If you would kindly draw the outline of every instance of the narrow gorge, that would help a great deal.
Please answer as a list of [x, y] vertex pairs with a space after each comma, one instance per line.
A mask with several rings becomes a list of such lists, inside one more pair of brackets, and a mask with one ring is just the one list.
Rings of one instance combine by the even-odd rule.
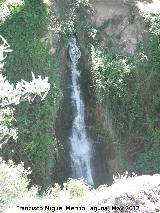
[[[17, 204], [14, 209], [16, 213], [22, 210], [23, 200], [28, 212], [27, 202], [39, 209], [42, 202], [46, 206], [45, 201], [52, 205], [54, 200], [61, 206], [70, 202], [74, 205], [79, 205], [75, 201], [81, 205], [92, 206], [96, 205], [95, 209], [86, 209], [87, 213], [91, 213], [95, 210], [100, 213], [104, 211], [110, 213], [110, 209], [105, 209], [104, 204], [108, 206], [115, 205], [124, 206], [128, 206], [136, 212], [151, 213], [160, 212], [159, 183], [160, 163], [160, 52], [160, 0], [154, 0], [2, 0], [0, 4], [0, 156], [0, 212], [11, 213], [12, 205]], [[51, 208], [47, 207], [47, 211], [51, 213]], [[40, 210], [44, 210], [42, 205]]]
[[68, 64], [65, 68], [66, 72], [63, 78], [65, 82], [63, 87], [64, 93], [64, 97], [58, 115], [56, 125], [56, 130], [57, 136], [61, 144], [59, 148], [60, 148], [60, 159], [58, 165], [57, 171], [60, 175], [62, 179], [56, 180], [62, 182], [66, 181], [69, 177], [76, 178], [82, 178], [90, 185], [96, 187], [106, 182], [110, 184], [112, 179], [109, 171], [108, 166], [106, 159], [107, 152], [105, 147], [104, 138], [104, 134], [103, 126], [101, 120], [101, 113], [97, 114], [98, 107], [97, 107], [95, 95], [91, 86], [90, 76], [90, 72], [87, 64], [85, 58], [84, 51], [79, 45], [78, 37], [74, 34], [70, 40], [68, 50], [68, 54], [66, 51], [67, 58], [65, 55]]

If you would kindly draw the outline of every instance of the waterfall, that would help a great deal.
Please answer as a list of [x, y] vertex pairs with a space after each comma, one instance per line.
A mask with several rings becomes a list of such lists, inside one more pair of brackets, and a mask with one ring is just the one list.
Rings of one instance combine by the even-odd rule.
[[83, 177], [86, 182], [91, 185], [94, 185], [93, 178], [92, 179], [91, 160], [91, 151], [92, 149], [91, 144], [87, 136], [85, 122], [85, 108], [83, 98], [81, 92], [81, 87], [79, 79], [81, 74], [79, 69], [78, 68], [78, 60], [80, 59], [81, 53], [75, 37], [73, 37], [70, 43], [69, 50], [69, 54], [71, 59], [72, 65], [71, 69], [72, 85], [72, 96], [71, 96], [74, 113], [74, 117], [72, 127], [72, 132], [70, 138], [69, 137], [71, 149], [70, 154], [71, 160], [72, 174], [73, 178], [79, 178]]

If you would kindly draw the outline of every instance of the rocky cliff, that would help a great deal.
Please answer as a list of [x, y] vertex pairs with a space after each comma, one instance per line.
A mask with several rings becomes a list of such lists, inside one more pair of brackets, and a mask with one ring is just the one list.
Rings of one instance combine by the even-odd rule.
[[139, 43], [146, 39], [146, 32], [143, 20], [139, 13], [137, 6], [136, 1], [116, 0], [91, 0], [90, 2], [95, 11], [93, 14], [92, 19], [93, 22], [100, 31], [101, 35], [104, 40], [107, 40], [113, 44], [115, 48], [122, 48], [124, 53], [128, 54], [133, 54], [135, 51]]
[[[107, 213], [113, 212], [115, 213], [120, 212], [129, 213], [133, 212], [137, 213], [141, 212], [142, 213], [151, 213], [160, 212], [160, 175], [157, 175], [159, 174], [151, 176], [147, 175], [139, 176], [127, 179], [120, 179], [115, 183], [109, 187], [100, 191], [97, 197], [93, 199], [93, 204], [99, 208], [97, 209], [102, 209], [97, 211], [98, 213], [109, 212]], [[104, 205], [105, 206], [109, 207], [107, 211], [103, 211], [103, 209]]]

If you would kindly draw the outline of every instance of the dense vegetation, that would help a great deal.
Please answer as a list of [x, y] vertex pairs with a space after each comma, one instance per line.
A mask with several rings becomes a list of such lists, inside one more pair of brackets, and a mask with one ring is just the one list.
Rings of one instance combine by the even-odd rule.
[[2, 154], [6, 160], [12, 158], [17, 164], [21, 161], [25, 162], [26, 167], [30, 166], [33, 171], [31, 175], [32, 183], [37, 184], [43, 187], [47, 187], [51, 182], [52, 173], [54, 168], [55, 159], [57, 154], [57, 144], [54, 132], [54, 122], [59, 100], [60, 84], [60, 78], [57, 71], [59, 60], [55, 63], [50, 52], [49, 42], [42, 42], [42, 38], [46, 36], [47, 30], [48, 8], [47, 4], [43, 3], [43, 1], [26, 1], [22, 4], [10, 5], [11, 13], [6, 19], [1, 22], [0, 33], [7, 41], [13, 51], [8, 55], [5, 66], [5, 73], [10, 81], [15, 82], [20, 79], [29, 80], [31, 79], [31, 72], [35, 73], [35, 75], [48, 76], [51, 84], [51, 89], [49, 94], [46, 99], [42, 102], [37, 98], [35, 100], [33, 104], [25, 103], [21, 103], [17, 108], [15, 113], [16, 115], [16, 125], [19, 130], [18, 140], [4, 146], [2, 150]]
[[109, 49], [97, 39], [97, 41], [94, 40], [90, 46], [90, 52], [92, 63], [92, 68], [93, 84], [98, 98], [104, 109], [104, 113], [108, 112], [112, 122], [111, 127], [113, 131], [112, 133], [113, 139], [117, 141], [115, 145], [116, 153], [120, 162], [119, 166], [120, 172], [127, 168], [129, 170], [141, 174], [151, 174], [160, 172], [159, 162], [160, 158], [159, 152], [160, 150], [160, 141], [159, 118], [160, 92], [159, 88], [160, 84], [160, 77], [159, 73], [160, 65], [159, 60], [160, 54], [159, 43], [160, 15], [155, 15], [141, 14], [143, 15], [150, 33], [148, 42], [143, 44], [139, 50], [132, 56], [126, 57], [115, 50], [111, 50]]

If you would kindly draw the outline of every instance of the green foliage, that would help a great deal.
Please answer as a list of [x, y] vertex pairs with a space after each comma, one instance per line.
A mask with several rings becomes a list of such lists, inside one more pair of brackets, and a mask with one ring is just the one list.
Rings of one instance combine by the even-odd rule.
[[[32, 179], [31, 184], [39, 184], [37, 185], [41, 186], [41, 190], [45, 189], [52, 181], [51, 179], [54, 167], [53, 162], [54, 162], [54, 158], [53, 155], [55, 155], [54, 151], [54, 147], [50, 138], [45, 135], [44, 136], [40, 134], [37, 136], [38, 135], [34, 135], [34, 131], [33, 133], [33, 141], [27, 146], [25, 151], [29, 159], [32, 159], [32, 170], [34, 171], [31, 176]], [[38, 134], [36, 130], [35, 134]]]
[[159, 161], [160, 163], [160, 157], [159, 153], [160, 149], [160, 144], [158, 143], [153, 143], [153, 145], [147, 149], [142, 153], [138, 159], [138, 160], [135, 165], [134, 165], [137, 172], [141, 174], [152, 174], [159, 173], [160, 171], [160, 166]]
[[89, 187], [88, 186], [84, 184], [83, 180], [75, 180], [69, 179], [66, 183], [62, 184], [64, 185], [64, 191], [65, 189], [71, 198], [75, 197], [79, 198], [77, 197], [83, 197], [85, 194], [89, 189]]
[[157, 13], [157, 15], [146, 15], [145, 18], [149, 27], [150, 33], [150, 37], [147, 43], [143, 45], [135, 55], [127, 59], [116, 52], [104, 49], [106, 47], [95, 42], [91, 48], [92, 70], [93, 85], [97, 94], [97, 96], [103, 105], [103, 107], [108, 109], [111, 117], [113, 127], [115, 130], [117, 138], [119, 138], [120, 144], [119, 149], [121, 149], [123, 154], [119, 160], [121, 161], [122, 169], [129, 169], [141, 173], [151, 173], [160, 172], [160, 168], [158, 164], [158, 154], [160, 150], [159, 144], [160, 140], [159, 119], [160, 93], [160, 59], [160, 47], [159, 49], [160, 41], [159, 39], [160, 17]]
[[43, 57], [47, 58], [47, 54], [45, 57], [46, 48], [45, 45], [40, 43], [40, 38], [45, 35], [46, 21], [47, 21], [46, 16], [47, 16], [46, 5], [42, 5], [44, 6], [39, 11], [33, 12], [29, 10], [24, 5], [19, 7], [12, 11], [12, 15], [8, 17], [2, 25], [0, 30], [1, 34], [5, 37], [10, 44], [12, 49], [14, 50], [8, 57], [6, 65], [6, 71], [8, 76], [10, 80], [14, 81], [23, 77], [26, 81], [31, 78], [31, 71], [35, 71], [43, 74], [44, 76], [43, 60], [41, 64], [41, 60]]
[[141, 12], [141, 14], [143, 17], [145, 21], [148, 25], [149, 30], [151, 34], [158, 36], [160, 36], [160, 14], [156, 14], [152, 13], [153, 14], [149, 13]]
[[24, 0], [25, 4], [28, 6], [34, 7], [32, 8], [35, 9], [35, 7], [38, 7], [42, 5], [43, 4], [43, 0], [33, 0], [35, 1], [31, 0]]
[[143, 110], [143, 116], [141, 119], [142, 124], [141, 125], [143, 129], [144, 133], [143, 132], [144, 142], [143, 140], [144, 149], [140, 156], [139, 155], [138, 160], [135, 166], [136, 170], [141, 173], [147, 173], [151, 174], [160, 172], [159, 161], [160, 141], [159, 118], [160, 94], [160, 71], [159, 73], [160, 67], [160, 47], [159, 49], [160, 42], [159, 38], [160, 34], [160, 14], [143, 14], [146, 22], [148, 23], [150, 33], [151, 33], [149, 41], [142, 49], [145, 54], [145, 62], [143, 66], [139, 61], [139, 63], [144, 74], [143, 79], [143, 88], [141, 88], [141, 92], [142, 96], [141, 99], [143, 104], [140, 109]]
[[[32, 170], [31, 179], [32, 179], [31, 184], [37, 183], [43, 189], [49, 186], [52, 182], [51, 178], [55, 164], [55, 159], [57, 154], [56, 139], [54, 132], [54, 126], [56, 113], [59, 105], [60, 95], [60, 77], [57, 71], [58, 67], [60, 64], [60, 54], [59, 56], [59, 60], [55, 63], [50, 53], [50, 45], [46, 42], [42, 42], [42, 38], [45, 37], [47, 30], [47, 26], [48, 12], [47, 5], [42, 2], [44, 1], [28, 1], [26, 0], [24, 5], [17, 6], [12, 10], [11, 15], [7, 17], [0, 27], [0, 33], [6, 38], [7, 42], [11, 45], [12, 53], [8, 55], [5, 66], [5, 71], [8, 79], [14, 82], [21, 79], [27, 80], [31, 80], [31, 71], [37, 75], [48, 76], [51, 87], [48, 97], [42, 102], [37, 97], [33, 103], [34, 104], [22, 103], [16, 107], [15, 115], [16, 117], [16, 125], [19, 130], [18, 140], [14, 147], [11, 155], [13, 160], [17, 163], [22, 160], [26, 166], [31, 166]], [[3, 153], [5, 159], [10, 158], [8, 151]]]
[[60, 16], [59, 21], [61, 25], [61, 34], [65, 41], [69, 42], [74, 33], [77, 35], [81, 42], [83, 42], [85, 34], [90, 30], [92, 29], [91, 24], [89, 20], [89, 18], [91, 15], [93, 11], [88, 1], [89, 0], [71, 0], [68, 2], [67, 2], [63, 0], [57, 3], [59, 7], [59, 12]]
[[110, 53], [109, 52], [104, 50], [103, 48], [98, 46], [98, 47], [91, 46], [92, 69], [93, 83], [97, 93], [99, 96], [102, 103], [106, 100], [105, 99], [109, 92], [113, 99], [118, 97], [122, 97], [124, 94], [124, 90], [126, 86], [126, 82], [125, 81], [131, 70], [131, 64], [128, 63], [126, 59], [114, 54]]

